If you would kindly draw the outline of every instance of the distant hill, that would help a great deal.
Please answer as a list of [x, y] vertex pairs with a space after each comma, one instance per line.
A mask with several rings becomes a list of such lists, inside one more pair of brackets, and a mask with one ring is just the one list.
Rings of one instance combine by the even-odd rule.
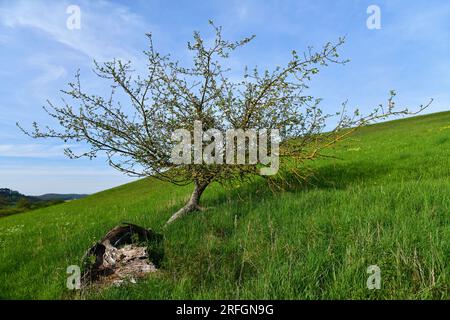
[[68, 201], [79, 199], [88, 196], [83, 194], [46, 194], [39, 196], [28, 196], [21, 193], [17, 191], [6, 188], [0, 188], [0, 217], [2, 217], [14, 214], [25, 212], [50, 206], [62, 203]]
[[17, 203], [21, 199], [25, 199], [33, 203], [45, 201], [63, 201], [74, 200], [83, 198], [87, 196], [86, 194], [61, 194], [51, 193], [38, 196], [28, 196], [21, 193], [17, 191], [6, 188], [0, 188], [0, 201], [5, 205], [13, 205]]
[[89, 195], [85, 194], [60, 194], [51, 193], [42, 195], [34, 197], [45, 201], [56, 200], [61, 200], [66, 201], [80, 199], [85, 197]]
[[35, 197], [30, 197], [20, 193], [20, 192], [6, 188], [0, 188], [0, 197], [4, 203], [5, 202], [8, 206], [14, 204], [20, 200], [21, 199], [25, 198], [32, 202], [35, 202], [40, 200]]

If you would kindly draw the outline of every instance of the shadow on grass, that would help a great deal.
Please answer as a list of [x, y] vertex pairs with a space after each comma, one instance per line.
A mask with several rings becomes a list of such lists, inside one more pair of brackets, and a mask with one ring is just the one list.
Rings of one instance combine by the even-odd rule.
[[282, 178], [278, 181], [279, 190], [272, 189], [264, 178], [257, 178], [236, 188], [231, 187], [227, 187], [222, 191], [217, 193], [214, 197], [210, 197], [204, 201], [207, 206], [219, 206], [227, 202], [235, 200], [245, 201], [256, 196], [261, 200], [275, 197], [279, 194], [285, 192], [300, 192], [317, 189], [345, 189], [353, 185], [371, 181], [378, 179], [389, 174], [392, 169], [388, 166], [384, 166], [369, 162], [360, 161], [360, 162], [332, 164], [308, 170], [312, 175], [306, 180], [299, 179], [289, 172], [282, 174]]
[[[242, 219], [249, 214], [255, 205], [263, 201], [271, 201], [284, 192], [298, 193], [318, 189], [344, 189], [353, 185], [374, 180], [389, 174], [391, 168], [368, 162], [358, 162], [342, 163], [325, 165], [312, 170], [313, 177], [307, 181], [298, 180], [291, 174], [285, 173], [283, 179], [285, 186], [281, 191], [274, 191], [269, 188], [266, 180], [260, 177], [250, 182], [237, 186], [232, 186], [222, 189], [215, 185], [205, 193], [202, 203], [210, 210], [198, 214], [193, 220], [188, 217], [186, 223], [179, 221], [173, 224], [165, 235], [171, 240], [167, 242], [165, 250], [168, 254], [161, 257], [162, 269], [173, 270], [177, 277], [181, 278], [187, 275], [204, 290], [214, 288], [217, 275], [223, 275], [231, 283], [236, 283], [239, 287], [257, 275], [257, 268], [247, 261], [246, 253], [242, 246], [241, 240], [236, 239], [232, 240], [238, 230], [231, 220], [235, 213], [229, 215], [226, 219], [222, 218], [221, 210], [230, 206], [237, 208], [237, 219]], [[182, 203], [165, 209], [175, 212]], [[191, 238], [196, 238], [199, 242], [189, 243]], [[170, 216], [170, 212], [165, 212], [164, 215]], [[185, 240], [180, 242], [180, 238]]]

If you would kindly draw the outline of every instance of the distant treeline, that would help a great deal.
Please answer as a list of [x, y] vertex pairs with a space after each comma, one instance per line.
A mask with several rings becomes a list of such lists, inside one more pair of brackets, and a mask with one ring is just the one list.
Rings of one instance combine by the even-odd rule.
[[26, 196], [16, 191], [10, 189], [4, 188], [0, 188], [0, 217], [9, 215], [28, 211], [46, 207], [64, 202], [78, 197], [79, 198], [85, 195], [65, 195], [51, 194], [40, 196], [35, 197], [31, 196]]

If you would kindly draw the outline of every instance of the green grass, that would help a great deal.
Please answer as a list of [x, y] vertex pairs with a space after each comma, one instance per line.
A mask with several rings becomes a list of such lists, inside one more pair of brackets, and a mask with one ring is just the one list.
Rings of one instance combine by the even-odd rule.
[[[80, 298], [79, 294], [68, 291], [65, 286], [67, 265], [78, 264], [84, 251], [112, 227], [123, 221], [136, 223], [164, 233], [164, 256], [161, 272], [135, 284], [92, 293], [81, 298], [124, 299], [394, 299], [450, 299], [450, 112], [429, 115], [384, 123], [364, 128], [332, 152], [343, 160], [321, 160], [314, 163], [315, 180], [313, 185], [300, 186], [273, 195], [261, 182], [229, 190], [214, 185], [207, 189], [202, 203], [209, 207], [208, 211], [191, 215], [163, 230], [164, 221], [189, 197], [190, 187], [181, 188], [150, 179], [145, 179], [96, 194], [85, 199], [0, 219], [0, 298], [37, 299]], [[381, 268], [382, 290], [367, 290], [368, 265], [377, 265]]]

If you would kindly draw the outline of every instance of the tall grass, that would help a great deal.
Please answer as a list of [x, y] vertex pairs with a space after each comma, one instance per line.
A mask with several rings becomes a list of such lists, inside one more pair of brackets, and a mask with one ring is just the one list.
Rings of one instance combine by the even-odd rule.
[[[87, 198], [56, 206], [0, 219], [0, 298], [38, 299], [73, 298], [134, 299], [335, 299], [448, 299], [450, 290], [450, 112], [429, 115], [365, 127], [331, 153], [342, 160], [321, 160], [312, 164], [314, 178], [311, 184], [294, 186], [283, 192], [271, 193], [261, 181], [227, 190], [215, 184], [207, 189], [203, 200], [209, 211], [191, 215], [165, 229], [164, 222], [189, 197], [190, 187], [179, 188], [151, 179], [146, 179], [105, 191]], [[160, 272], [138, 283], [80, 295], [65, 289], [67, 266], [78, 263], [85, 250], [108, 230], [122, 221], [133, 222], [164, 233], [164, 257]], [[366, 286], [368, 265], [378, 265], [381, 269], [381, 290], [368, 290]]]

